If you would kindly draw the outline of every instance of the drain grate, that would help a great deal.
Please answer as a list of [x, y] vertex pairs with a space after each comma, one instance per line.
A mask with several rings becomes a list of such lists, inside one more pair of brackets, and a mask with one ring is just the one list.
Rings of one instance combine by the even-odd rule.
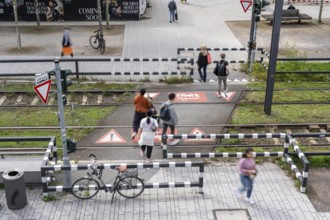
[[251, 218], [249, 214], [247, 209], [216, 209], [214, 210], [213, 211], [214, 215], [216, 220], [229, 220], [227, 219], [234, 220], [251, 220]]

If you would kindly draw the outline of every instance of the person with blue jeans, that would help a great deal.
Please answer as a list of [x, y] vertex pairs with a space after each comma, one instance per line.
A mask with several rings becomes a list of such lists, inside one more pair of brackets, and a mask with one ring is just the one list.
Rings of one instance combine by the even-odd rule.
[[256, 164], [253, 158], [253, 149], [251, 148], [247, 148], [244, 154], [242, 159], [240, 160], [239, 165], [240, 178], [242, 185], [243, 186], [235, 190], [238, 197], [242, 197], [241, 196], [244, 191], [247, 191], [247, 196], [244, 200], [250, 203], [250, 204], [254, 204], [254, 202], [251, 196], [252, 195], [253, 187], [253, 180], [257, 172], [256, 169]]
[[175, 15], [177, 8], [176, 4], [174, 0], [170, 0], [169, 4], [168, 5], [169, 10], [170, 14], [170, 23], [174, 22], [175, 20]]
[[197, 62], [198, 67], [198, 71], [200, 75], [200, 78], [202, 82], [206, 82], [207, 76], [207, 72], [208, 58], [208, 54], [207, 47], [204, 45], [203, 44], [200, 48], [200, 51]]

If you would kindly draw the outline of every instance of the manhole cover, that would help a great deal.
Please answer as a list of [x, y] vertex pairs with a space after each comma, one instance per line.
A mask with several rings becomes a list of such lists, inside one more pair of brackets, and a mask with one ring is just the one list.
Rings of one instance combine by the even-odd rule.
[[245, 209], [224, 209], [216, 209], [218, 210], [213, 210], [214, 214], [216, 220], [229, 220], [227, 219], [234, 220], [251, 220], [250, 216], [247, 210]]

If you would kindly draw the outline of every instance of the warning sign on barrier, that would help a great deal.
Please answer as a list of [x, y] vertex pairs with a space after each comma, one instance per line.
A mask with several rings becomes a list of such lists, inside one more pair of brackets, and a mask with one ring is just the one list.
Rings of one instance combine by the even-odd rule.
[[[185, 142], [210, 142], [210, 141], [214, 142], [216, 140], [212, 139], [203, 139], [200, 137], [201, 138], [193, 139], [186, 139]], [[190, 133], [190, 135], [198, 135], [196, 136], [200, 135], [207, 134], [198, 128], [194, 128]]]
[[112, 129], [109, 131], [100, 138], [94, 143], [99, 144], [103, 144], [107, 143], [114, 144], [122, 144], [127, 142], [122, 136], [113, 129]]
[[179, 103], [196, 102], [207, 102], [208, 100], [207, 96], [206, 96], [205, 92], [178, 92], [177, 94], [176, 92], [176, 97], [175, 102]]

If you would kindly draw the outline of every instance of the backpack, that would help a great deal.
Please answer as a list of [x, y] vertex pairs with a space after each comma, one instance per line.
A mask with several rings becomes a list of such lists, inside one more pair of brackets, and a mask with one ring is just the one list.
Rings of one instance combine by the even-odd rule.
[[222, 60], [217, 64], [217, 74], [215, 75], [220, 76], [226, 76], [227, 74], [226, 67], [227, 61], [223, 60]]
[[172, 1], [171, 1], [168, 6], [168, 7], [170, 11], [174, 11], [175, 9], [175, 3]]
[[171, 105], [165, 104], [161, 107], [160, 112], [160, 119], [162, 119], [164, 121], [170, 121], [171, 118], [169, 106]]

